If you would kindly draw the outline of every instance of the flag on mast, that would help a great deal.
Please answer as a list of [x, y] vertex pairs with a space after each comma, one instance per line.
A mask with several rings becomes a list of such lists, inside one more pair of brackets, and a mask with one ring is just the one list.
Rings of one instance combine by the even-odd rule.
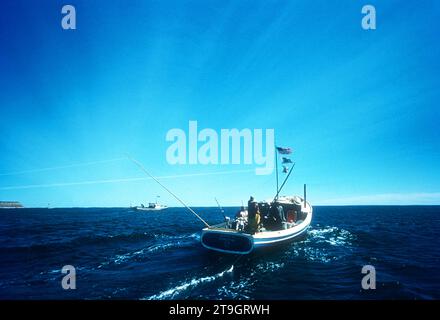
[[281, 154], [290, 154], [294, 151], [290, 148], [278, 147], [276, 147], [277, 151]]
[[282, 157], [282, 164], [292, 163], [292, 160], [288, 158], [284, 157]]

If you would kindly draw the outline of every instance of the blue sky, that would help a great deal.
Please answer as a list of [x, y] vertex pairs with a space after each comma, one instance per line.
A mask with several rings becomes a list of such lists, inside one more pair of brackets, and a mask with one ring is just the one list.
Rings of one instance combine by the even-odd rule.
[[[278, 144], [292, 147], [296, 167], [283, 193], [302, 193], [302, 183], [308, 183], [308, 198], [315, 204], [440, 204], [440, 131], [439, 126], [440, 44], [438, 40], [440, 5], [438, 1], [70, 1], [77, 11], [77, 30], [61, 29], [61, 1], [7, 1], [0, 3], [0, 200], [19, 200], [26, 206], [123, 206], [148, 202], [160, 195], [163, 202], [173, 206], [178, 204], [151, 180], [132, 180], [145, 175], [123, 155], [127, 152], [140, 161], [156, 176], [169, 176], [162, 181], [192, 206], [215, 205], [214, 196], [224, 205], [238, 205], [252, 195], [261, 200], [274, 195], [274, 176], [256, 176], [251, 165], [169, 165], [164, 154], [171, 143], [165, 141], [166, 132], [174, 127], [188, 131], [188, 121], [197, 120], [200, 129], [274, 128]], [[370, 3], [377, 7], [377, 30], [367, 32], [361, 28], [361, 6]]]

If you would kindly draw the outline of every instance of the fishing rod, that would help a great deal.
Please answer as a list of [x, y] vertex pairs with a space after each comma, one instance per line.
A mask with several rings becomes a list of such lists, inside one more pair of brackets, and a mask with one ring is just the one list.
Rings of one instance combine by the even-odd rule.
[[274, 202], [277, 199], [279, 194], [287, 181], [287, 180], [292, 172], [293, 170], [294, 165], [295, 167], [295, 163], [294, 163], [288, 174], [283, 182], [281, 186], [277, 191], [277, 193], [275, 197], [274, 198]]
[[165, 186], [157, 179], [148, 172], [141, 163], [131, 157], [127, 154], [128, 159], [135, 163], [139, 168], [143, 171], [151, 178], [170, 194], [185, 207], [192, 213], [209, 228], [212, 227], [203, 219], [192, 209], [187, 205], [177, 196]]
[[220, 204], [219, 203], [216, 197], [215, 200], [223, 216], [226, 222], [227, 219], [224, 213], [224, 211]]

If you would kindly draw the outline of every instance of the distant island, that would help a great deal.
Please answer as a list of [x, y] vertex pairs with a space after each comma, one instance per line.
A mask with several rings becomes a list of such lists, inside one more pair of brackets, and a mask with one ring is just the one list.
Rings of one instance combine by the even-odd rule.
[[23, 206], [20, 202], [16, 201], [0, 201], [0, 209], [3, 208], [23, 208]]

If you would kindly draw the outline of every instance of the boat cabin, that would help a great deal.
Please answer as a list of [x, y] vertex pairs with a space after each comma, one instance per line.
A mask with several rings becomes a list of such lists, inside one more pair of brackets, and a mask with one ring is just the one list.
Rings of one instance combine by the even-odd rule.
[[271, 202], [262, 201], [257, 203], [259, 218], [257, 230], [250, 230], [250, 219], [252, 219], [252, 212], [249, 217], [249, 208], [245, 211], [242, 209], [238, 212], [235, 219], [228, 222], [225, 227], [229, 229], [253, 233], [257, 231], [271, 231], [284, 230], [299, 224], [304, 221], [307, 215], [307, 212], [303, 210], [303, 206], [304, 200], [299, 197], [283, 197]]

